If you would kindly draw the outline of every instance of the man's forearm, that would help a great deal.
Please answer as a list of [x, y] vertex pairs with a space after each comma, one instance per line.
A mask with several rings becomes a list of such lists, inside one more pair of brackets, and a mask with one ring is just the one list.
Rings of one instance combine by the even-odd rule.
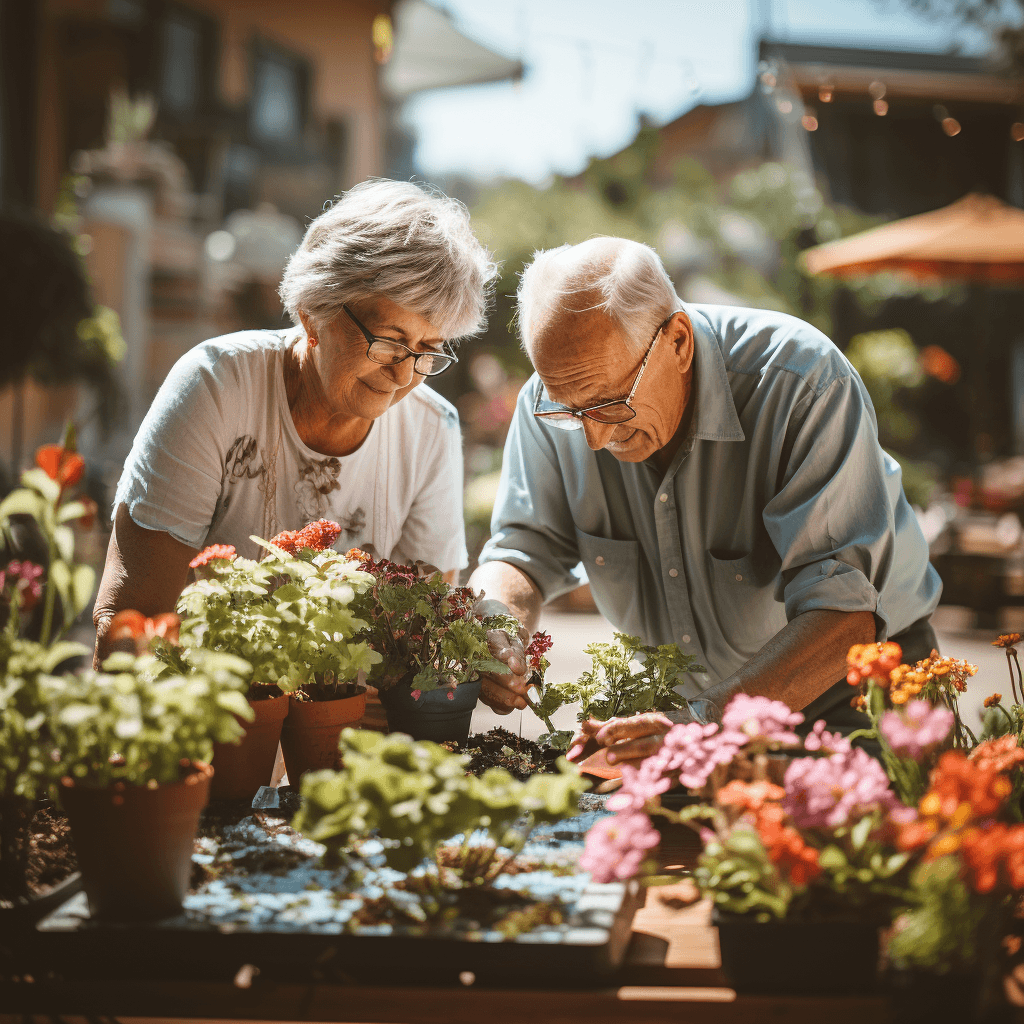
[[478, 593], [483, 592], [486, 599], [501, 601], [531, 634], [537, 630], [543, 600], [540, 591], [527, 574], [509, 563], [498, 561], [481, 564], [471, 576], [468, 585]]
[[871, 612], [845, 612], [830, 610], [813, 610], [797, 616], [732, 676], [710, 688], [703, 695], [721, 707], [739, 691], [783, 701], [795, 710], [801, 710], [845, 676], [847, 651], [853, 644], [874, 642], [876, 635], [875, 617]]

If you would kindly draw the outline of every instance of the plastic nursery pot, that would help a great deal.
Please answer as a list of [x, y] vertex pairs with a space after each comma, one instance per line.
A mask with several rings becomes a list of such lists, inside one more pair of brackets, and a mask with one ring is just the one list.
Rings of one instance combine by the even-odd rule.
[[363, 717], [366, 703], [365, 688], [354, 695], [333, 700], [299, 700], [293, 695], [289, 695], [289, 710], [281, 734], [281, 744], [289, 782], [293, 786], [297, 786], [301, 775], [306, 771], [338, 767], [338, 747], [339, 736], [342, 729]]
[[182, 781], [153, 787], [118, 784], [101, 788], [64, 778], [59, 787], [60, 799], [67, 815], [92, 916], [118, 920], [156, 919], [178, 914], [188, 888], [193, 847], [201, 812], [208, 800], [213, 768], [197, 762]]
[[453, 691], [448, 687], [440, 687], [434, 690], [421, 692], [418, 698], [414, 698], [409, 684], [401, 683], [380, 692], [380, 699], [386, 713], [389, 731], [405, 733], [417, 740], [427, 740], [435, 742], [454, 741], [465, 743], [468, 738], [472, 716], [481, 690], [481, 682], [475, 681], [459, 685]]
[[212, 761], [215, 771], [210, 794], [212, 799], [251, 799], [261, 787], [270, 783], [283, 724], [289, 712], [289, 700], [279, 693], [262, 699], [248, 698], [256, 717], [253, 722], [242, 722], [247, 731], [238, 743], [215, 743]]
[[751, 915], [732, 915], [715, 910], [712, 919], [718, 930], [723, 974], [732, 988], [743, 993], [868, 993], [876, 988], [879, 957], [879, 927], [874, 923], [854, 920], [804, 921], [775, 920], [759, 924]]
[[892, 969], [885, 975], [895, 1019], [904, 1024], [934, 1024], [939, 1020], [971, 1021], [982, 1019], [978, 1012], [981, 1005], [984, 982], [984, 969], [980, 964], [974, 972], [968, 972], [963, 969], [942, 974], [921, 969], [905, 970]]

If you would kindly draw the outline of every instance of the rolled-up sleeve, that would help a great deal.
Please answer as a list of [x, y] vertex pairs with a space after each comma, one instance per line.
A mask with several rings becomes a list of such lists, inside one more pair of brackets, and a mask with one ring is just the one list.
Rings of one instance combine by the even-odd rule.
[[787, 620], [813, 609], [874, 612], [879, 640], [912, 624], [935, 589], [937, 577], [928, 565], [927, 545], [903, 494], [900, 468], [878, 445], [876, 424], [869, 397], [857, 377], [844, 375], [835, 377], [820, 393], [811, 394], [793, 410], [785, 438], [779, 489], [765, 507], [762, 520], [782, 560], [782, 594]]
[[582, 580], [576, 569], [580, 560], [572, 514], [567, 499], [557, 452], [548, 429], [538, 423], [531, 411], [536, 383], [535, 377], [520, 392], [513, 421], [505, 445], [500, 483], [491, 521], [491, 535], [479, 557], [479, 562], [503, 561], [519, 567], [534, 581], [546, 601], [575, 588]]

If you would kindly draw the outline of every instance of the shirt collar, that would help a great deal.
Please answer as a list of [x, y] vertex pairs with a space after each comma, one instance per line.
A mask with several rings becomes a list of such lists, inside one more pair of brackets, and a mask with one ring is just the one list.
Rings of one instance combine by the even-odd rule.
[[684, 448], [688, 448], [697, 439], [716, 441], [743, 441], [745, 437], [737, 412], [721, 348], [717, 336], [706, 317], [694, 306], [682, 305], [692, 324], [695, 347], [695, 366], [691, 401], [695, 402], [690, 433]]

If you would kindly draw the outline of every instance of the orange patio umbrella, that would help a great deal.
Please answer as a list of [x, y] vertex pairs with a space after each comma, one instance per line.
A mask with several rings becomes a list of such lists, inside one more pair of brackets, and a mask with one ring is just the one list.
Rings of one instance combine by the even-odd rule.
[[890, 270], [907, 272], [919, 278], [946, 281], [967, 281], [1000, 285], [1024, 285], [1024, 211], [1010, 206], [991, 195], [969, 194], [947, 207], [910, 217], [806, 250], [802, 255], [807, 272], [846, 278]]

